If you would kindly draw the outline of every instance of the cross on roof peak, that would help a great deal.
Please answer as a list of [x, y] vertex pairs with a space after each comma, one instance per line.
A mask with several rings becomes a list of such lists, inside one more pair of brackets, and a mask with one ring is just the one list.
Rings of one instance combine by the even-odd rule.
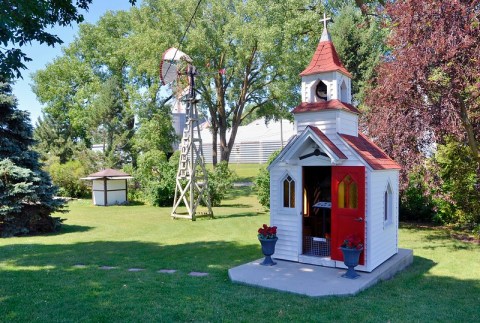
[[324, 11], [323, 15], [323, 19], [320, 19], [320, 22], [323, 22], [324, 26], [324, 29], [328, 28], [327, 27], [327, 21], [331, 20], [331, 18], [330, 17], [326, 17], [326, 13]]

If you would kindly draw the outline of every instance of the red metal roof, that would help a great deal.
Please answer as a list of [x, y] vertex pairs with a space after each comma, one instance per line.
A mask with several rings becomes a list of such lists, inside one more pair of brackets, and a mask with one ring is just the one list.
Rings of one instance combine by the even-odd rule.
[[307, 127], [311, 129], [321, 140], [326, 145], [333, 151], [338, 158], [343, 159], [348, 159], [342, 151], [325, 135], [321, 130], [316, 127], [315, 127], [308, 125]]
[[359, 133], [358, 137], [353, 136], [344, 134], [339, 134], [346, 142], [349, 146], [353, 148], [360, 156], [363, 159], [375, 170], [397, 169], [401, 169], [400, 165], [393, 160], [386, 154], [376, 145], [365, 136]]
[[333, 100], [321, 102], [315, 102], [311, 103], [303, 102], [293, 109], [292, 113], [314, 112], [324, 110], [332, 109], [343, 110], [355, 113], [360, 114], [360, 111], [352, 105], [341, 101], [337, 99], [333, 99]]
[[320, 41], [314, 54], [309, 64], [304, 71], [300, 73], [300, 76], [305, 76], [324, 72], [337, 71], [341, 72], [346, 75], [352, 78], [352, 76], [343, 65], [340, 60], [333, 44], [329, 39], [328, 41], [324, 40], [325, 41]]
[[130, 176], [130, 175], [121, 171], [113, 169], [106, 169], [99, 172], [88, 175], [88, 177], [119, 177]]

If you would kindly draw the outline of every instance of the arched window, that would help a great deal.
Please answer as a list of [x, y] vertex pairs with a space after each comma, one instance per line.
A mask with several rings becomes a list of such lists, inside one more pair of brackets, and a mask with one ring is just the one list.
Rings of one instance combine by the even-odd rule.
[[345, 81], [344, 82], [343, 80], [340, 88], [340, 92], [341, 96], [340, 97], [342, 102], [344, 102], [348, 103], [348, 98], [347, 87]]
[[288, 174], [283, 181], [283, 206], [287, 208], [294, 208], [295, 206], [295, 182]]
[[317, 97], [319, 99], [327, 101], [327, 86], [324, 82], [320, 81], [319, 81], [317, 85], [316, 84], [315, 94]]
[[393, 204], [393, 197], [392, 190], [390, 184], [388, 184], [386, 189], [384, 193], [384, 223], [388, 223], [392, 222]]
[[356, 209], [358, 206], [358, 185], [349, 174], [339, 183], [338, 190], [338, 208], [345, 208]]

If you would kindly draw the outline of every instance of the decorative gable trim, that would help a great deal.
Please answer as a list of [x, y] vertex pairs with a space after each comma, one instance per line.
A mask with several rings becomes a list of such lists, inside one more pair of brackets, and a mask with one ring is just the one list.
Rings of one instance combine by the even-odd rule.
[[321, 130], [316, 127], [310, 126], [310, 125], [306, 127], [309, 128], [331, 149], [331, 150], [338, 158], [339, 159], [344, 159], [344, 160], [348, 159], [344, 153], [324, 134]]
[[285, 162], [289, 163], [291, 159], [296, 158], [295, 154], [301, 149], [302, 149], [302, 145], [306, 140], [310, 139], [316, 143], [322, 151], [326, 153], [330, 159], [332, 164], [337, 165], [348, 159], [344, 153], [319, 129], [315, 127], [308, 125], [303, 131], [303, 132], [293, 139], [272, 162], [267, 168], [269, 170], [276, 165], [281, 162]]

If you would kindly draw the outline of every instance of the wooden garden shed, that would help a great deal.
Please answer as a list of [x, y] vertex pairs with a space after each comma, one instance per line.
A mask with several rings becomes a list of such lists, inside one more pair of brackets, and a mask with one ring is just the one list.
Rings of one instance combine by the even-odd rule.
[[274, 258], [332, 267], [344, 267], [342, 254], [339, 248], [345, 238], [353, 234], [363, 241], [364, 247], [357, 270], [370, 272], [398, 252], [399, 165], [389, 157], [369, 139], [358, 131], [358, 121], [360, 113], [352, 104], [351, 93], [351, 75], [341, 63], [325, 26], [318, 46], [309, 65], [301, 74], [302, 101], [293, 111], [296, 134], [269, 167], [270, 175], [270, 202], [271, 224], [278, 227], [278, 239]]
[[128, 193], [127, 180], [133, 178], [131, 175], [115, 169], [106, 169], [99, 172], [91, 174], [84, 178], [81, 179], [86, 180], [92, 180], [92, 199], [94, 205], [105, 206], [123, 204], [128, 203]]

